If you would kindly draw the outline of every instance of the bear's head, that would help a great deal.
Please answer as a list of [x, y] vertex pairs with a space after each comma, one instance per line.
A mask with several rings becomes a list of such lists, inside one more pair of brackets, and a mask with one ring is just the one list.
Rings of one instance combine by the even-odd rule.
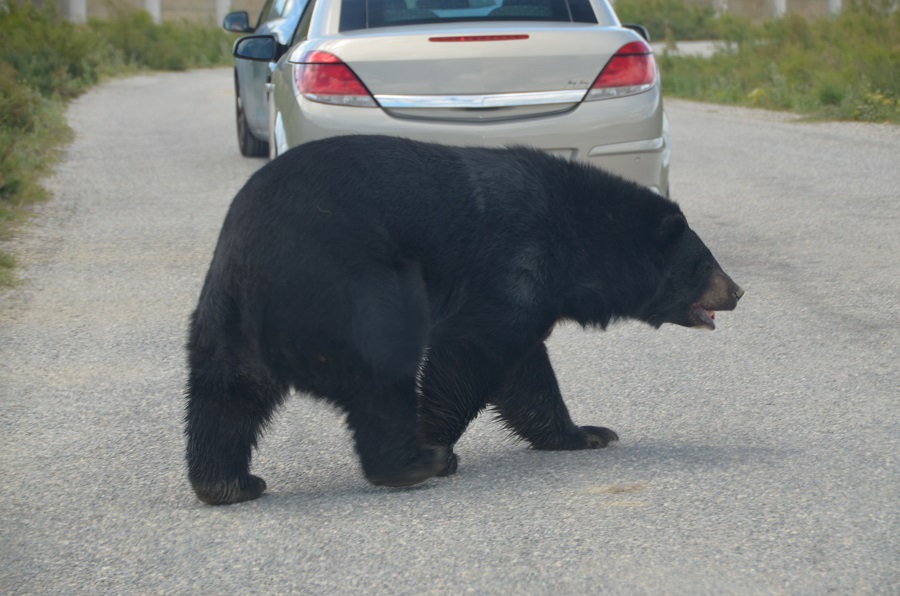
[[744, 293], [743, 289], [726, 274], [702, 240], [688, 225], [682, 213], [667, 214], [659, 224], [654, 240], [662, 256], [663, 277], [655, 295], [645, 308], [640, 318], [657, 327], [666, 322], [688, 327], [715, 329], [715, 311], [733, 310]]

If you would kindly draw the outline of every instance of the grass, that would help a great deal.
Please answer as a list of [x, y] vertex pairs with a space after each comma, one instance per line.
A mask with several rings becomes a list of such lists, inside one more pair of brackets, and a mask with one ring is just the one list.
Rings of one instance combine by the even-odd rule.
[[665, 91], [668, 96], [800, 113], [816, 119], [828, 119], [900, 123], [900, 10], [891, 10], [891, 1], [846, 1], [841, 15], [810, 21], [794, 15], [759, 24], [728, 17], [717, 19], [718, 39], [723, 40], [724, 48], [709, 59], [677, 56], [665, 50], [659, 58]]
[[[203, 25], [185, 22], [154, 24], [147, 13], [118, 10], [113, 18], [79, 25], [61, 18], [52, 7], [42, 9], [8, 0], [0, 0], [0, 241], [7, 240], [28, 216], [34, 204], [48, 198], [40, 180], [49, 173], [72, 134], [65, 121], [65, 107], [69, 101], [104, 79], [143, 70], [182, 70], [231, 64], [230, 48], [235, 37], [210, 24]], [[12, 255], [0, 250], [0, 287], [15, 284], [15, 261]]]
[[719, 25], [712, 6], [701, 7], [687, 4], [682, 0], [615, 0], [615, 10], [621, 22], [641, 24], [647, 28], [653, 41], [662, 40], [705, 40], [720, 37]]

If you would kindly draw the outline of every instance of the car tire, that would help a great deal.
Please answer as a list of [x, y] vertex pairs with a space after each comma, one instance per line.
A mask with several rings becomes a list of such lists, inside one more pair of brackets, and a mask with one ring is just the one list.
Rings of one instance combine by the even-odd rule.
[[246, 157], [260, 157], [267, 156], [269, 152], [268, 143], [260, 140], [253, 136], [249, 129], [243, 107], [240, 92], [240, 86], [235, 75], [235, 91], [236, 121], [238, 141], [241, 154]]

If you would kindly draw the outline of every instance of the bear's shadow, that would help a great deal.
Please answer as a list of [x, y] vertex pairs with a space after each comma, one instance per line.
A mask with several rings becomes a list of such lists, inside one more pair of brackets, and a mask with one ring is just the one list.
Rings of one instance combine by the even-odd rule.
[[538, 451], [517, 440], [501, 438], [499, 443], [462, 445], [459, 452], [461, 461], [459, 472], [453, 476], [433, 479], [413, 486], [400, 488], [377, 487], [367, 483], [359, 470], [336, 477], [325, 472], [315, 473], [313, 478], [284, 469], [280, 478], [273, 477], [272, 486], [259, 504], [290, 510], [302, 504], [319, 504], [336, 499], [362, 500], [391, 498], [401, 502], [415, 502], [426, 496], [431, 499], [439, 495], [470, 495], [473, 490], [489, 494], [519, 491], [531, 481], [536, 488], [551, 490], [573, 490], [589, 480], [612, 484], [634, 482], [641, 479], [690, 475], [692, 483], [703, 482], [704, 473], [728, 476], [750, 466], [757, 468], [775, 467], [797, 455], [798, 449], [744, 444], [705, 442], [679, 442], [656, 439], [640, 439], [599, 450], [559, 451]]

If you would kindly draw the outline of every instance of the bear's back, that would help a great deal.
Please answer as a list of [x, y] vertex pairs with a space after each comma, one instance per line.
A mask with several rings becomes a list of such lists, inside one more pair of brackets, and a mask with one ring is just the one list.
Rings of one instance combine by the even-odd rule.
[[370, 136], [344, 136], [312, 142], [290, 150], [258, 171], [235, 198], [224, 227], [242, 235], [247, 245], [278, 244], [284, 250], [302, 253], [314, 245], [318, 251], [342, 252], [342, 247], [374, 253], [383, 248], [417, 260], [442, 257], [458, 264], [467, 260], [466, 255], [496, 239], [526, 235], [548, 225], [548, 220], [570, 210], [564, 203], [566, 195], [557, 187], [565, 182], [565, 174], [552, 174], [560, 167], [554, 158], [529, 148], [505, 149], [443, 146], [390, 137]]

